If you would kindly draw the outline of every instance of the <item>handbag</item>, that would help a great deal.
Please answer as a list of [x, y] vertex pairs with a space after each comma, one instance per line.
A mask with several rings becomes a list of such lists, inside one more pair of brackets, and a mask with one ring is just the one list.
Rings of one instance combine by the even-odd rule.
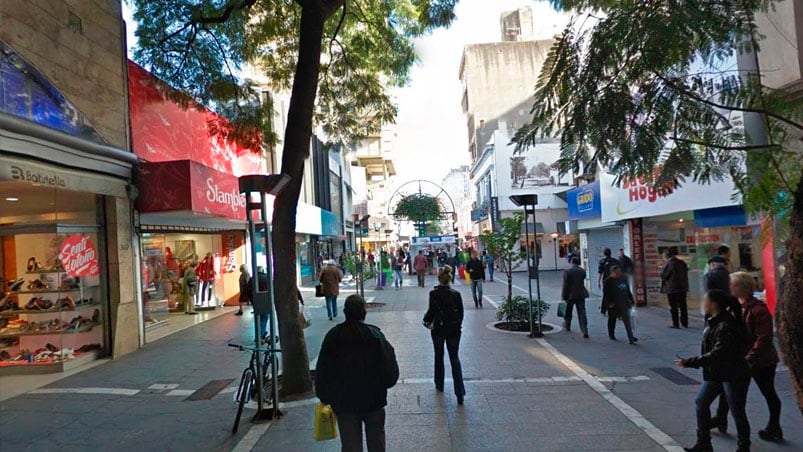
[[315, 297], [323, 297], [324, 295], [322, 290], [322, 286], [320, 283], [315, 285]]
[[315, 409], [313, 427], [313, 439], [317, 441], [322, 441], [331, 440], [337, 438], [337, 422], [336, 417], [330, 405], [325, 405], [319, 401]]
[[567, 309], [567, 303], [564, 301], [562, 301], [558, 304], [557, 309], [557, 313], [558, 317], [565, 318], [566, 313]]

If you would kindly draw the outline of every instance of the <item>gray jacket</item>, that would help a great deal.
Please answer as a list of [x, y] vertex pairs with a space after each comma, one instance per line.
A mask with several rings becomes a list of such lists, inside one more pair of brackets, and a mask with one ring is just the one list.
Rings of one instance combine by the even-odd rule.
[[563, 282], [561, 300], [583, 300], [587, 298], [588, 294], [585, 286], [586, 272], [581, 266], [574, 265], [564, 271], [563, 278]]
[[661, 271], [660, 276], [662, 280], [662, 292], [667, 294], [684, 293], [689, 292], [689, 286], [688, 273], [689, 269], [686, 263], [676, 257], [671, 257], [666, 262]]

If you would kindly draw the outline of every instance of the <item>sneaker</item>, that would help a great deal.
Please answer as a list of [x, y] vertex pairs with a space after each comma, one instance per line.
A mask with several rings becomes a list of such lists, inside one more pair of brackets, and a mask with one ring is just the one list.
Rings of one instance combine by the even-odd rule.
[[783, 438], [783, 434], [782, 430], [780, 426], [767, 426], [765, 429], [759, 430], [758, 435], [762, 440], [769, 441], [781, 441]]
[[239, 310], [233, 315], [237, 316], [241, 316], [243, 315], [243, 311], [241, 310]]

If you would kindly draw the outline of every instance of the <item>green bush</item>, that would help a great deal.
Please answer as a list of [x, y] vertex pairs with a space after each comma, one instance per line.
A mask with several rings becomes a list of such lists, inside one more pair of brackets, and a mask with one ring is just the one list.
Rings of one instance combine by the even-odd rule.
[[[497, 320], [503, 320], [509, 323], [527, 323], [529, 320], [529, 308], [527, 302], [527, 297], [521, 296], [515, 296], [510, 299], [506, 299], [499, 306], [496, 314]], [[533, 320], [537, 320], [540, 308], [542, 317], [549, 311], [550, 304], [541, 300], [531, 299]]]
[[[358, 279], [356, 270], [360, 261], [360, 257], [355, 254], [350, 254], [345, 257], [344, 262], [344, 266], [347, 272], [352, 275], [356, 279]], [[376, 277], [376, 268], [370, 264], [366, 259], [363, 266], [362, 280], [367, 281], [372, 279]]]

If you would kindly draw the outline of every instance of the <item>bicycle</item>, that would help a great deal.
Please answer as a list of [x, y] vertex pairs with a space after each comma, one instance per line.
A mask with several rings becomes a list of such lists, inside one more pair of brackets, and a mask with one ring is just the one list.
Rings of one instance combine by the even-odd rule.
[[237, 390], [235, 394], [235, 399], [238, 403], [238, 407], [232, 431], [234, 435], [238, 430], [240, 420], [243, 409], [247, 401], [256, 401], [261, 406], [258, 396], [259, 392], [256, 387], [257, 373], [256, 363], [257, 361], [257, 351], [263, 352], [262, 369], [263, 384], [262, 387], [262, 402], [271, 404], [273, 400], [273, 380], [272, 376], [273, 368], [273, 359], [269, 349], [258, 348], [236, 344], [227, 344], [231, 347], [236, 348], [240, 351], [251, 350], [251, 356], [248, 367], [244, 370]]

